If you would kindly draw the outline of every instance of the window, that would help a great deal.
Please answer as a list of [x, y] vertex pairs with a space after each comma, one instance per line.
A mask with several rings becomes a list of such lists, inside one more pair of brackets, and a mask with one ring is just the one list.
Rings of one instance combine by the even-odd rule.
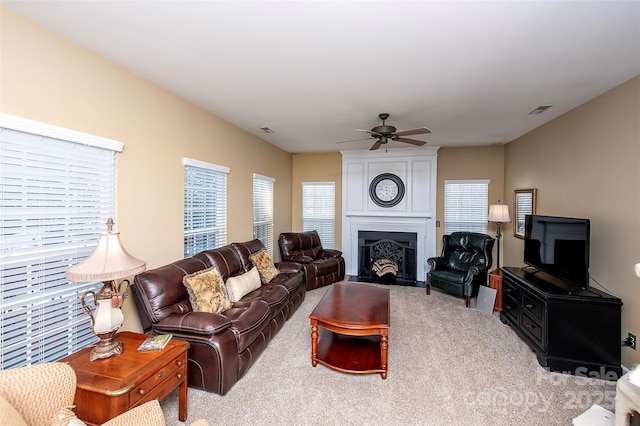
[[91, 331], [91, 318], [82, 312], [80, 297], [86, 290], [100, 288], [96, 283], [81, 283], [69, 282], [66, 277], [67, 269], [83, 260], [93, 252], [100, 232], [105, 232], [107, 219], [115, 212], [115, 171], [116, 151], [122, 151], [122, 143], [7, 115], [0, 115], [0, 369], [5, 369], [55, 361], [98, 341]]
[[225, 245], [227, 237], [226, 214], [227, 184], [226, 179], [230, 169], [226, 167], [191, 159], [185, 157], [184, 162], [184, 258], [190, 257], [202, 251], [217, 248]]
[[317, 230], [324, 248], [335, 248], [335, 182], [302, 182], [303, 191], [302, 196], [302, 201], [303, 231], [308, 231]]
[[261, 241], [267, 250], [271, 257], [273, 257], [273, 188], [275, 179], [257, 174], [254, 174], [253, 179], [253, 236]]
[[473, 232], [486, 233], [487, 229], [488, 201], [488, 190], [489, 180], [445, 180], [444, 199], [444, 218], [445, 226], [444, 233], [447, 234], [458, 231], [469, 231]]

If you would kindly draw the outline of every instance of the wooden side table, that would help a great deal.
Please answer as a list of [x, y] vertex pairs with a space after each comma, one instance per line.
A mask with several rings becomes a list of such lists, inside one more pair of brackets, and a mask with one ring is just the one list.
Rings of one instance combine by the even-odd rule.
[[137, 352], [137, 348], [148, 335], [129, 332], [121, 332], [115, 338], [123, 343], [124, 349], [121, 355], [89, 362], [89, 353], [92, 347], [85, 348], [59, 361], [66, 362], [75, 370], [77, 378], [77, 387], [74, 402], [76, 415], [85, 422], [96, 425], [101, 424], [132, 408], [154, 399], [162, 399], [179, 386], [179, 420], [183, 422], [187, 420], [187, 351], [190, 343], [172, 338], [162, 351]]
[[489, 287], [497, 291], [495, 300], [494, 311], [498, 311], [498, 312], [502, 311], [502, 271], [499, 269], [495, 269], [489, 273]]

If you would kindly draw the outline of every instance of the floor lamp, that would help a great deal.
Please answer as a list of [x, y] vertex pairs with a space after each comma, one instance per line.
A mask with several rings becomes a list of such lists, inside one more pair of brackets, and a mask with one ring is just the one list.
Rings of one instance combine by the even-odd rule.
[[500, 240], [502, 235], [501, 232], [501, 225], [506, 223], [510, 223], [511, 221], [509, 214], [508, 206], [503, 204], [493, 204], [495, 205], [490, 205], [488, 217], [488, 222], [493, 223], [497, 226], [497, 231], [496, 235], [497, 243], [497, 270], [500, 271]]

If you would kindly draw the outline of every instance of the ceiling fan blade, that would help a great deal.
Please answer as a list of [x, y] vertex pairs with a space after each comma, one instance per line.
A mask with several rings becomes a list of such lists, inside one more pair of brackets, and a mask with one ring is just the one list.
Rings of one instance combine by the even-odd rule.
[[376, 139], [375, 137], [371, 137], [367, 138], [359, 139], [348, 140], [336, 142], [337, 144], [344, 143], [360, 141], [362, 141]]
[[426, 144], [427, 142], [410, 139], [401, 137], [396, 137], [398, 138], [394, 138], [394, 140], [401, 142], [407, 143], [418, 146], [422, 146]]
[[372, 135], [379, 136], [383, 136], [379, 133], [368, 130], [360, 129], [356, 129], [356, 131], [368, 133]]
[[398, 132], [394, 134], [398, 136], [403, 136], [414, 135], [431, 133], [431, 132], [428, 128], [424, 127], [421, 128]]
[[374, 143], [374, 145], [369, 149], [372, 150], [377, 150], [382, 144], [379, 140]]

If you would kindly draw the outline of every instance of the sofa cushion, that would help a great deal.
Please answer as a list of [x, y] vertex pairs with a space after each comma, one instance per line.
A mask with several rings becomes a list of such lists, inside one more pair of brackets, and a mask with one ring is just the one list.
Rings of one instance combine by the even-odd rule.
[[261, 285], [261, 281], [258, 270], [255, 266], [249, 272], [233, 277], [228, 278], [225, 284], [229, 298], [233, 303], [238, 301], [247, 294], [254, 290], [258, 289]]
[[20, 413], [0, 394], [0, 425], [28, 426], [28, 425]]
[[225, 312], [225, 316], [230, 319], [231, 323], [230, 329], [232, 330], [235, 336], [239, 354], [249, 346], [260, 336], [264, 337], [263, 331], [268, 326], [271, 316], [269, 306], [265, 301], [258, 300], [252, 301], [242, 301], [234, 303], [232, 307]]
[[465, 281], [467, 274], [466, 272], [458, 271], [437, 270], [430, 272], [432, 279], [440, 279], [445, 281], [449, 281], [454, 283], [462, 285]]
[[275, 266], [271, 258], [265, 249], [262, 249], [257, 252], [251, 255], [250, 256], [251, 261], [257, 268], [263, 283], [269, 283], [272, 279], [278, 275], [278, 270]]
[[192, 307], [194, 312], [198, 312], [221, 313], [231, 307], [231, 302], [226, 292], [224, 282], [217, 267], [213, 267], [188, 275], [183, 278], [183, 283], [187, 290]]
[[243, 301], [262, 301], [268, 304], [271, 317], [275, 317], [279, 312], [283, 310], [289, 299], [289, 294], [285, 287], [278, 285], [267, 284], [262, 286], [248, 294], [243, 299]]

